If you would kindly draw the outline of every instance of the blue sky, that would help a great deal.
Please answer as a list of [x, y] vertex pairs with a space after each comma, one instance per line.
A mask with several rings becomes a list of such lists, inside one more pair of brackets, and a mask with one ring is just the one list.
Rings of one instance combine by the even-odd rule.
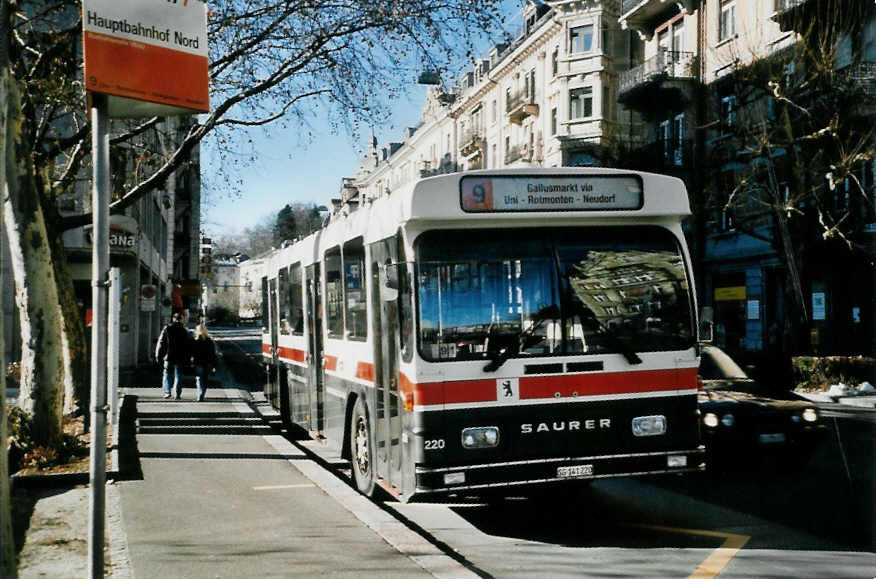
[[[205, 202], [202, 208], [202, 228], [210, 236], [237, 233], [262, 221], [269, 216], [273, 219], [279, 210], [289, 203], [307, 203], [326, 204], [339, 193], [342, 178], [353, 176], [366, 149], [368, 135], [365, 127], [358, 143], [342, 130], [337, 134], [333, 134], [327, 122], [312, 120], [313, 139], [305, 144], [298, 136], [299, 127], [282, 130], [271, 127], [269, 137], [265, 137], [261, 129], [252, 130], [251, 136], [258, 159], [254, 164], [244, 164], [230, 176], [243, 182], [241, 198], [231, 197], [226, 193], [206, 187], [201, 193]], [[412, 84], [407, 96], [403, 96], [395, 102], [390, 122], [373, 129], [380, 145], [403, 140], [404, 127], [417, 125], [425, 101], [426, 87]], [[509, 17], [504, 28], [514, 35], [520, 25], [520, 10], [523, 0], [503, 0]], [[206, 172], [219, 161], [208, 137], [201, 147], [202, 172]], [[485, 57], [490, 43], [485, 43], [483, 53], [474, 56]], [[209, 176], [204, 176], [205, 183], [209, 181]]]
[[[209, 236], [238, 232], [261, 221], [267, 216], [275, 217], [277, 212], [288, 203], [307, 203], [326, 204], [339, 193], [342, 178], [354, 175], [365, 149], [369, 135], [363, 134], [357, 142], [342, 130], [333, 135], [327, 122], [318, 119], [312, 122], [313, 139], [308, 144], [298, 137], [298, 127], [281, 130], [271, 129], [269, 137], [259, 128], [250, 133], [258, 156], [256, 163], [241, 166], [235, 176], [243, 181], [242, 198], [231, 197], [226, 193], [205, 188], [203, 192], [206, 202], [202, 210], [202, 227]], [[384, 126], [374, 128], [379, 144], [402, 140], [404, 127], [418, 124], [425, 101], [426, 87], [414, 85], [407, 97], [403, 97], [395, 103], [391, 121]], [[208, 140], [202, 146], [202, 171], [208, 171], [218, 159]]]

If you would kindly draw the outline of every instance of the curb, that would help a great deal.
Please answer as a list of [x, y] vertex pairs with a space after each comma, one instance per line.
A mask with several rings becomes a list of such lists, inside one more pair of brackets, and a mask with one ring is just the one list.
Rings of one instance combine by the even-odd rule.
[[[483, 576], [474, 565], [448, 548], [443, 548], [416, 530], [409, 527], [399, 518], [399, 513], [380, 507], [351, 487], [349, 482], [342, 480], [333, 472], [334, 468], [325, 458], [318, 455], [298, 442], [289, 441], [280, 434], [278, 430], [274, 429], [274, 434], [264, 437], [269, 444], [282, 454], [303, 453], [310, 461], [290, 461], [295, 468], [400, 553], [406, 556], [435, 578], [442, 579], [475, 579]], [[266, 422], [274, 417], [274, 413], [264, 414], [252, 392], [246, 391], [242, 397], [246, 406]]]
[[809, 401], [817, 403], [833, 404], [865, 408], [876, 408], [876, 396], [869, 395], [852, 397], [846, 396], [832, 396], [825, 393], [817, 393], [795, 392], [795, 394]]

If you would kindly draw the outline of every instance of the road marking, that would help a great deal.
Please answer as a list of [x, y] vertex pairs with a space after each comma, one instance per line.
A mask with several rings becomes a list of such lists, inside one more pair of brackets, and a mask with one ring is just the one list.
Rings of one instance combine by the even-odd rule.
[[656, 525], [626, 524], [625, 526], [669, 532], [723, 538], [724, 542], [709, 557], [705, 559], [689, 577], [699, 579], [707, 579], [717, 577], [749, 540], [752, 536], [705, 530], [680, 528]]
[[302, 484], [274, 485], [266, 486], [258, 486], [252, 488], [256, 491], [271, 490], [276, 490], [298, 488], [314, 488], [316, 485], [312, 483], [304, 483]]

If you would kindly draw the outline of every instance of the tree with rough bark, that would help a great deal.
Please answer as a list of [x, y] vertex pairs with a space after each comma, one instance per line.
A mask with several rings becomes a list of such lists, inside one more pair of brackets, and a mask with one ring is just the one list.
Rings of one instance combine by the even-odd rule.
[[[113, 177], [112, 213], [119, 213], [161, 186], [189, 161], [192, 151], [208, 138], [225, 159], [212, 181], [235, 185], [223, 172], [240, 160], [239, 133], [256, 127], [297, 126], [306, 135], [310, 118], [329, 118], [336, 129], [352, 131], [387, 120], [391, 102], [405, 91], [422, 68], [445, 69], [472, 54], [473, 43], [502, 23], [499, 0], [376, 0], [337, 3], [332, 0], [268, 0], [257, 3], [241, 0], [208, 2], [209, 69], [212, 107], [177, 137], [178, 126], [159, 118], [112, 122], [112, 151], [123, 151], [135, 169]], [[92, 215], [60, 213], [58, 200], [85, 194], [91, 150], [90, 127], [81, 75], [81, 4], [74, 0], [19, 0], [11, 4], [9, 48], [12, 72], [21, 90], [23, 118], [13, 180], [4, 207], [13, 252], [23, 335], [22, 399], [29, 412], [47, 425], [37, 433], [50, 442], [59, 432], [64, 389], [77, 392], [80, 405], [89, 399], [84, 332], [60, 238], [63, 231], [88, 224]], [[152, 146], [156, 143], [174, 143], [171, 147]]]
[[714, 146], [710, 172], [718, 177], [711, 189], [711, 209], [726, 226], [771, 245], [779, 259], [786, 289], [784, 328], [780, 328], [782, 352], [787, 355], [805, 350], [810, 323], [804, 289], [806, 265], [813, 255], [844, 255], [876, 275], [876, 256], [862, 239], [862, 225], [876, 221], [873, 182], [873, 123], [872, 94], [873, 71], [854, 47], [863, 29], [873, 18], [873, 4], [827, 0], [817, 6], [822, 16], [814, 19], [804, 13], [798, 21], [790, 23], [799, 40], [788, 48], [739, 68], [719, 96], [725, 96], [721, 135]]
[[[12, 579], [18, 576], [12, 524], [11, 493], [9, 471], [8, 432], [8, 419], [6, 405], [6, 365], [5, 354], [4, 309], [0, 306], [0, 576]], [[0, 199], [6, 194], [6, 161], [8, 154], [9, 101], [8, 94], [16, 89], [10, 81], [8, 66], [8, 53], [6, 49], [9, 32], [6, 16], [8, 12], [8, 3], [4, 0], [0, 0]], [[4, 222], [0, 217], [0, 255], [4, 241]], [[2, 273], [0, 275], [0, 287], [3, 287]]]

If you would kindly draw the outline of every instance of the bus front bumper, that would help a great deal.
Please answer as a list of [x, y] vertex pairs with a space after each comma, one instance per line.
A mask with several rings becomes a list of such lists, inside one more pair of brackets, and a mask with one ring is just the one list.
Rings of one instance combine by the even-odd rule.
[[627, 454], [553, 458], [443, 467], [416, 466], [416, 490], [414, 494], [428, 500], [429, 495], [497, 489], [508, 487], [528, 486], [554, 482], [580, 480], [699, 471], [705, 469], [705, 448], [701, 446], [695, 449]]

